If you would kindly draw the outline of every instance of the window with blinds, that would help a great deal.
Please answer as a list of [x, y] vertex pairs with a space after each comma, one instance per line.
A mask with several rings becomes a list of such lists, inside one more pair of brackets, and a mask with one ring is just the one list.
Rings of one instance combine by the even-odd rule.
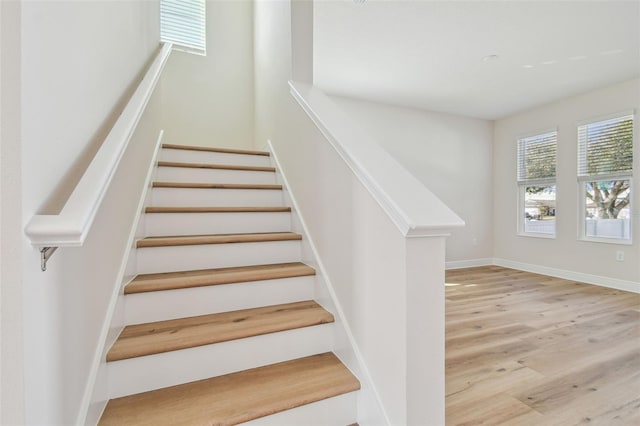
[[629, 174], [633, 168], [633, 115], [629, 114], [620, 117], [582, 125], [578, 127], [578, 143], [579, 147], [578, 170], [578, 176], [583, 177], [623, 175]]
[[206, 55], [206, 35], [205, 0], [160, 0], [160, 37], [162, 42], [169, 42], [173, 43], [176, 49], [202, 55]]
[[549, 181], [555, 181], [556, 173], [556, 162], [557, 130], [543, 134], [524, 138], [518, 140], [518, 182], [541, 183]]
[[604, 120], [578, 125], [578, 179], [581, 193], [579, 206], [583, 217], [580, 234], [582, 238], [627, 243], [631, 242], [631, 185], [633, 174], [633, 122], [634, 118], [632, 113], [624, 113]]
[[520, 234], [551, 237], [555, 236], [556, 196], [557, 130], [518, 139], [517, 154], [517, 179], [519, 194], [518, 226]]

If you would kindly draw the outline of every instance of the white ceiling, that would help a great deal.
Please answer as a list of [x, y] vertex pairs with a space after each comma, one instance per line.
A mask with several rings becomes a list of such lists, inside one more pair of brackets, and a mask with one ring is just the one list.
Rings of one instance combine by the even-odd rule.
[[[640, 1], [553, 1], [390, 1], [319, 0], [314, 5], [314, 83], [333, 94], [488, 119], [496, 119], [542, 104], [640, 76]], [[499, 55], [498, 60], [482, 61], [486, 55]]]

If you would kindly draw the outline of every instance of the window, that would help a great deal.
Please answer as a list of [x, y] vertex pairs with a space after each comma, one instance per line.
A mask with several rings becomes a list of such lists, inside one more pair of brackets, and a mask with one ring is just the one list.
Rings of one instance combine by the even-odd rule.
[[173, 43], [176, 49], [198, 54], [202, 55], [206, 55], [206, 31], [205, 8], [205, 0], [160, 0], [160, 38], [162, 42], [169, 42]]
[[518, 225], [521, 234], [549, 237], [555, 236], [556, 196], [556, 160], [557, 130], [518, 139], [517, 168], [517, 177], [519, 194]]
[[580, 190], [580, 235], [582, 239], [613, 242], [631, 243], [631, 183], [633, 175], [633, 113], [627, 113], [603, 120], [578, 126], [578, 179]]

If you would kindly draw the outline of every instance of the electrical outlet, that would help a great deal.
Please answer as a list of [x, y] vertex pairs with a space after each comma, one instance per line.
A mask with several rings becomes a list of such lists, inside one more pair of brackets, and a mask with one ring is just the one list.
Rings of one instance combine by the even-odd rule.
[[624, 252], [622, 251], [617, 251], [616, 254], [616, 261], [622, 262], [623, 260], [624, 262]]

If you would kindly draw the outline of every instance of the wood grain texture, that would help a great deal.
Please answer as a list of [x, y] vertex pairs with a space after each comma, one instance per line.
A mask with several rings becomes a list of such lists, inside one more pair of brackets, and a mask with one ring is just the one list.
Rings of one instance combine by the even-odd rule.
[[234, 189], [257, 190], [282, 190], [282, 185], [272, 184], [231, 184], [209, 183], [172, 182], [153, 182], [152, 186], [155, 188], [184, 188], [207, 189]]
[[225, 153], [251, 155], [270, 156], [270, 153], [265, 151], [252, 150], [240, 149], [222, 148], [218, 147], [194, 146], [189, 145], [169, 144], [162, 144], [162, 148], [167, 149], [172, 149], [189, 150], [209, 152]]
[[170, 162], [170, 161], [158, 161], [158, 167], [168, 167], [191, 168], [216, 169], [223, 170], [251, 171], [270, 172], [274, 173], [276, 171], [275, 167], [261, 166], [230, 165], [224, 164], [200, 163], [171, 162]]
[[113, 425], [141, 426], [218, 425], [222, 426], [233, 425], [360, 389], [359, 382], [333, 353], [325, 353], [290, 361], [172, 387], [111, 400], [108, 404], [99, 424], [104, 426]]
[[334, 322], [334, 317], [314, 301], [305, 301], [222, 313], [126, 326], [106, 356], [108, 362], [205, 345], [271, 333]]
[[264, 242], [302, 240], [302, 235], [290, 232], [276, 232], [274, 233], [258, 233], [236, 234], [197, 235], [191, 236], [178, 236], [148, 237], [137, 241], [136, 248], [153, 247], [175, 246], [190, 245], [217, 244], [243, 243]]
[[281, 207], [277, 206], [269, 207], [213, 207], [209, 206], [201, 207], [167, 207], [153, 206], [145, 208], [145, 213], [266, 213], [287, 212], [291, 212], [291, 207]]
[[315, 270], [306, 264], [297, 262], [291, 263], [222, 268], [202, 270], [139, 275], [125, 287], [125, 294], [129, 294], [186, 288], [246, 282], [315, 275]]
[[640, 424], [640, 295], [496, 266], [446, 271], [446, 425], [451, 426], [473, 425], [556, 426], [591, 424], [604, 426], [615, 425], [628, 426]]

